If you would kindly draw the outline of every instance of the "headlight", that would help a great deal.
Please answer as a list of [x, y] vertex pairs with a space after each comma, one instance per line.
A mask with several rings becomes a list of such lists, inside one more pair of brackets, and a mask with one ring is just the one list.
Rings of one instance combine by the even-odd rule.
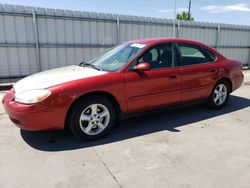
[[42, 101], [51, 95], [51, 91], [47, 90], [46, 90], [40, 89], [42, 90], [33, 90], [25, 91], [21, 93], [16, 95], [15, 97], [15, 101], [21, 103], [28, 104], [32, 104], [37, 103]]

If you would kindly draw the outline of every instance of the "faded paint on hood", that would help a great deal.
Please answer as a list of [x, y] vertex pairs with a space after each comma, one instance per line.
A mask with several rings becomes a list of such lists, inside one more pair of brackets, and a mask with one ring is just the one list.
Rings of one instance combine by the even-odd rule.
[[70, 66], [59, 68], [49, 70], [38, 73], [32, 75], [22, 79], [15, 84], [14, 85], [15, 93], [18, 94], [25, 91], [30, 90], [39, 89], [43, 89], [47, 88], [64, 83], [84, 78], [92, 77], [104, 74], [108, 72], [100, 71], [90, 68], [77, 66], [75, 65], [71, 65], [73, 66]]

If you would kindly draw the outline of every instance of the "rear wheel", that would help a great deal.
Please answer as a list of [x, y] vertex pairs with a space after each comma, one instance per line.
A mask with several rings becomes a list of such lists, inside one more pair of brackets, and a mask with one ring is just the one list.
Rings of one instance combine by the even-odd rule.
[[209, 99], [208, 103], [210, 107], [215, 109], [219, 109], [223, 108], [226, 104], [228, 100], [230, 92], [230, 88], [228, 82], [223, 80], [221, 81], [219, 81], [214, 88], [209, 98]]
[[113, 105], [109, 100], [104, 97], [100, 96], [90, 96], [84, 98], [77, 102], [78, 103], [73, 106], [72, 112], [70, 116], [69, 126], [73, 134], [77, 137], [86, 140], [95, 140], [107, 134], [114, 125], [115, 124], [116, 114], [115, 109]]

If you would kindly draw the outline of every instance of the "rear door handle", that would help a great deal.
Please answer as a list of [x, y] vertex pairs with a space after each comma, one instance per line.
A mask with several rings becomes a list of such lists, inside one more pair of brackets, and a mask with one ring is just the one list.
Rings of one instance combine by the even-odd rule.
[[213, 73], [217, 71], [215, 68], [214, 68], [209, 71]]
[[173, 75], [169, 76], [170, 79], [174, 79], [177, 78], [177, 75]]

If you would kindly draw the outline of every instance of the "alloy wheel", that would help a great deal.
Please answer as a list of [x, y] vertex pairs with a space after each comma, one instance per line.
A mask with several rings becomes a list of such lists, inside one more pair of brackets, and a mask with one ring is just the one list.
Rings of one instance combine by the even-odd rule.
[[80, 116], [79, 122], [81, 130], [88, 135], [95, 135], [99, 134], [108, 126], [110, 119], [110, 113], [108, 109], [104, 105], [100, 104], [92, 104], [83, 110], [83, 111]]
[[213, 96], [213, 100], [216, 105], [218, 105], [218, 106], [223, 104], [226, 100], [228, 92], [227, 87], [223, 84], [218, 84], [214, 90]]

